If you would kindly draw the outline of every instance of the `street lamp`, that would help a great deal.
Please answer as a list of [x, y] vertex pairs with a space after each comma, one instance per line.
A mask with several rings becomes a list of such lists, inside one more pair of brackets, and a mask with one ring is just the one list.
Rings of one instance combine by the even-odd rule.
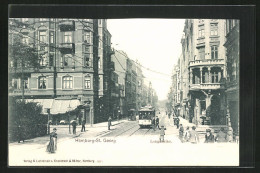
[[70, 123], [70, 111], [71, 109], [70, 104], [68, 108], [69, 114], [68, 112], [69, 120], [69, 134], [71, 134]]
[[48, 113], [48, 117], [47, 128], [47, 134], [50, 134], [50, 108], [45, 108], [47, 113]]

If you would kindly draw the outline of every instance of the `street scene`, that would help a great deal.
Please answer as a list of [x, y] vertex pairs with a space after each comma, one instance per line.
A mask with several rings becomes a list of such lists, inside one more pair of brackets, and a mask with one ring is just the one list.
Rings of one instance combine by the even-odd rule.
[[239, 166], [239, 28], [239, 20], [227, 19], [88, 19], [56, 18], [9, 18], [9, 59], [8, 63], [9, 75], [9, 83], [8, 152], [9, 166]]

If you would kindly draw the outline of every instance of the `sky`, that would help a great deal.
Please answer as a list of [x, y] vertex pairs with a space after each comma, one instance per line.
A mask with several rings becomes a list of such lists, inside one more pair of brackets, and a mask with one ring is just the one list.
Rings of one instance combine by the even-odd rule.
[[179, 56], [180, 56], [182, 51], [181, 42], [181, 38], [183, 34], [184, 23], [185, 19], [108, 19], [107, 22], [107, 27], [112, 36], [112, 47], [118, 50], [122, 50], [126, 52], [129, 58], [136, 60], [140, 63], [145, 67], [150, 69], [164, 74], [155, 73], [143, 68], [142, 67], [143, 73], [147, 80], [150, 80], [158, 96], [159, 100], [167, 99], [167, 95], [170, 88], [171, 82], [171, 76], [174, 64], [176, 64]]

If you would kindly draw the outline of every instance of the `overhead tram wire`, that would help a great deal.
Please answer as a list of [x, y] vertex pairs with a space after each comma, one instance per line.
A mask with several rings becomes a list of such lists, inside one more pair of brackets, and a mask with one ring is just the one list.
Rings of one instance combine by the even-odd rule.
[[[164, 73], [159, 72], [154, 70], [149, 69], [151, 68], [144, 67], [143, 65], [136, 63], [138, 62], [132, 61], [136, 64], [139, 65], [143, 68], [154, 73], [155, 73], [167, 76], [171, 76], [171, 75]], [[127, 58], [129, 58], [129, 57], [121, 53], [120, 51], [116, 50], [115, 51]], [[81, 24], [82, 22], [82, 26], [83, 24], [86, 28], [87, 27], [83, 22], [78, 19], [77, 19]], [[104, 41], [99, 38], [100, 42], [101, 41], [107, 46], [109, 45], [107, 44], [104, 42], [103, 42]]]
[[[57, 50], [61, 49], [59, 48], [49, 44], [39, 40], [40, 39], [37, 39], [28, 35], [24, 34], [20, 31], [19, 31], [12, 29], [10, 29], [18, 33], [19, 33], [21, 34], [17, 34], [21, 37], [25, 36], [37, 41], [45, 45], [53, 48]], [[156, 70], [152, 70], [149, 68], [145, 67], [142, 65], [134, 61], [133, 62], [138, 65], [139, 65], [143, 68], [149, 71], [159, 74], [167, 76], [171, 76], [171, 75], [155, 71]], [[81, 65], [85, 65], [83, 63], [75, 59], [74, 57], [78, 57], [79, 58], [82, 60], [83, 60], [83, 57], [80, 57], [74, 54], [73, 56], [75, 56], [73, 57], [71, 56], [67, 57], [70, 58], [71, 58], [75, 61], [81, 64]], [[115, 51], [127, 58], [129, 58], [129, 57], [121, 53], [120, 51], [116, 50]], [[78, 19], [76, 19], [80, 22], [86, 27], [86, 26], [83, 22]], [[120, 64], [123, 69], [125, 70], [122, 66], [117, 57], [115, 56], [117, 60]], [[102, 39], [101, 41], [100, 37], [99, 40], [105, 44], [106, 46], [109, 44], [104, 43]], [[93, 47], [97, 47], [98, 49], [98, 46], [92, 45]], [[19, 35], [22, 34], [23, 36]], [[22, 27], [17, 27], [20, 28]]]

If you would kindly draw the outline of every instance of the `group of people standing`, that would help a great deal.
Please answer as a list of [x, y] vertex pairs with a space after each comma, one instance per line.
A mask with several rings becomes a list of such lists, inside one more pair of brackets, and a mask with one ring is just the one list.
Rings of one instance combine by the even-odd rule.
[[[180, 125], [179, 132], [179, 137], [182, 143], [183, 142], [189, 142], [195, 144], [199, 143], [200, 141], [199, 135], [197, 131], [195, 126], [192, 126], [192, 130], [190, 130], [189, 126], [185, 128], [187, 129], [185, 131], [184, 128], [181, 123]], [[221, 127], [219, 132], [214, 136], [210, 129], [206, 129], [205, 139], [204, 143], [210, 143], [219, 142], [217, 143], [229, 142], [227, 133], [225, 131], [223, 127]]]

